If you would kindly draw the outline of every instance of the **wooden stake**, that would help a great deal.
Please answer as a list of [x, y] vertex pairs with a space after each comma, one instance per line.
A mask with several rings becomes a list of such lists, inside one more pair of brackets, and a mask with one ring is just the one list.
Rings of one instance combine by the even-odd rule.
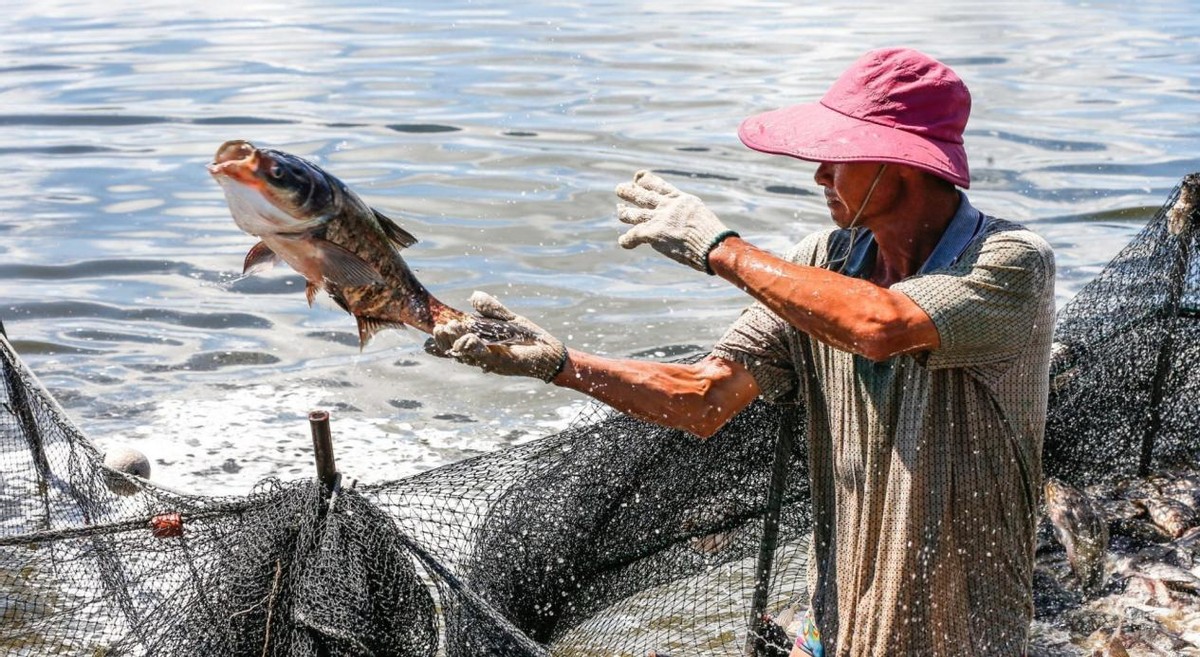
[[324, 410], [314, 410], [309, 413], [309, 418], [314, 449], [314, 453], [318, 478], [326, 490], [327, 494], [332, 493], [338, 477], [333, 451], [329, 422], [329, 413]]

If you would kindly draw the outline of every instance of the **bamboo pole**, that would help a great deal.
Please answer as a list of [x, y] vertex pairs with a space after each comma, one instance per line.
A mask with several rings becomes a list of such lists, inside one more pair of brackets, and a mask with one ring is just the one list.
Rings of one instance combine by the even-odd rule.
[[756, 566], [755, 583], [743, 652], [744, 657], [753, 657], [758, 654], [755, 641], [763, 635], [764, 615], [767, 609], [774, 559], [778, 544], [780, 519], [787, 483], [796, 428], [796, 415], [798, 411], [796, 404], [786, 404], [783, 409], [772, 461], [770, 480], [763, 519], [763, 527]]
[[1162, 426], [1162, 406], [1167, 394], [1167, 379], [1171, 373], [1171, 367], [1178, 328], [1181, 300], [1186, 287], [1196, 215], [1195, 200], [1199, 194], [1200, 178], [1190, 174], [1181, 181], [1178, 202], [1168, 211], [1169, 228], [1177, 237], [1179, 245], [1171, 271], [1166, 303], [1161, 313], [1165, 322], [1164, 337], [1156, 357], [1155, 371], [1151, 386], [1147, 420], [1144, 427], [1140, 448], [1138, 471], [1139, 477], [1148, 475], [1153, 464], [1155, 443]]
[[327, 495], [331, 494], [336, 486], [338, 475], [333, 452], [328, 410], [314, 410], [309, 413], [309, 418], [314, 450], [314, 455], [318, 478], [324, 487]]

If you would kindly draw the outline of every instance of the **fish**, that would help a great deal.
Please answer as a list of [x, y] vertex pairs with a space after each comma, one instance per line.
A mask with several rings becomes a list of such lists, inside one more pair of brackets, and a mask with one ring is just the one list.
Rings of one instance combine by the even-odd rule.
[[1185, 475], [1165, 482], [1158, 487], [1164, 496], [1175, 500], [1191, 509], [1193, 513], [1200, 512], [1200, 477]]
[[1195, 174], [1188, 174], [1181, 182], [1179, 189], [1179, 195], [1167, 213], [1167, 223], [1170, 234], [1179, 235], [1187, 229], [1196, 212], [1197, 205], [1200, 200], [1200, 177]]
[[1174, 539], [1180, 537], [1188, 529], [1194, 525], [1195, 513], [1190, 507], [1175, 499], [1168, 497], [1152, 497], [1137, 501], [1146, 509], [1152, 522], [1167, 539]]
[[1119, 628], [1110, 634], [1101, 630], [1096, 638], [1099, 644], [1092, 654], [1095, 657], [1129, 657], [1129, 653], [1126, 649], [1125, 643], [1121, 635], [1121, 629]]
[[310, 307], [321, 290], [356, 319], [360, 350], [382, 329], [412, 327], [429, 335], [435, 326], [455, 320], [465, 323], [488, 344], [526, 344], [538, 339], [532, 332], [516, 324], [464, 313], [436, 299], [411, 271], [399, 251], [415, 245], [418, 239], [389, 217], [368, 205], [339, 179], [307, 159], [275, 149], [260, 148], [245, 140], [228, 140], [219, 147], [207, 169], [224, 192], [233, 220], [242, 231], [259, 238], [243, 259], [243, 276], [251, 276], [284, 262], [306, 279], [305, 295]]
[[1171, 564], [1159, 561], [1136, 561], [1131, 567], [1132, 573], [1161, 582], [1169, 588], [1194, 593], [1200, 591], [1200, 578], [1188, 570]]
[[1108, 525], [1102, 514], [1085, 494], [1063, 481], [1050, 477], [1044, 483], [1046, 513], [1054, 527], [1056, 536], [1066, 549], [1069, 564], [1082, 589], [1086, 591], [1096, 591], [1103, 585], [1105, 577], [1106, 552], [1109, 541]]
[[698, 553], [708, 556], [713, 556], [723, 551], [734, 543], [738, 527], [732, 527], [702, 534], [707, 529], [728, 524], [730, 518], [734, 517], [734, 509], [728, 504], [722, 503], [705, 509], [693, 512], [683, 520], [680, 526], [680, 530], [688, 535], [689, 546]]

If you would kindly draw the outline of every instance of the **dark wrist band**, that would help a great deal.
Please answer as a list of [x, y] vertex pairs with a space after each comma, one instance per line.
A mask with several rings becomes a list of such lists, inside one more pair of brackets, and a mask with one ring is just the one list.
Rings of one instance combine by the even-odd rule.
[[715, 275], [708, 263], [708, 259], [710, 254], [721, 242], [730, 237], [741, 237], [736, 231], [727, 229], [719, 233], [711, 240], [704, 253], [704, 264], [706, 273], [710, 275]]

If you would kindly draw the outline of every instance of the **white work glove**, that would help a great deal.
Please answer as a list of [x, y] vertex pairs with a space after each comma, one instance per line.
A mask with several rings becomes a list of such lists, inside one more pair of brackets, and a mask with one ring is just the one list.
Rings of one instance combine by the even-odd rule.
[[617, 196], [633, 205], [618, 204], [618, 219], [633, 226], [618, 239], [623, 248], [630, 249], [644, 243], [650, 244], [654, 249], [676, 261], [708, 274], [714, 274], [708, 264], [708, 254], [723, 240], [738, 233], [728, 229], [695, 195], [682, 193], [671, 184], [649, 171], [641, 170], [636, 173], [632, 183], [623, 183], [616, 188]]
[[426, 343], [426, 351], [434, 355], [453, 358], [459, 362], [502, 375], [535, 377], [549, 383], [561, 372], [567, 361], [567, 352], [563, 343], [527, 319], [511, 312], [494, 297], [483, 292], [475, 291], [469, 301], [481, 317], [515, 324], [534, 336], [531, 340], [489, 343], [473, 332], [469, 321], [454, 320], [433, 327], [431, 339]]

